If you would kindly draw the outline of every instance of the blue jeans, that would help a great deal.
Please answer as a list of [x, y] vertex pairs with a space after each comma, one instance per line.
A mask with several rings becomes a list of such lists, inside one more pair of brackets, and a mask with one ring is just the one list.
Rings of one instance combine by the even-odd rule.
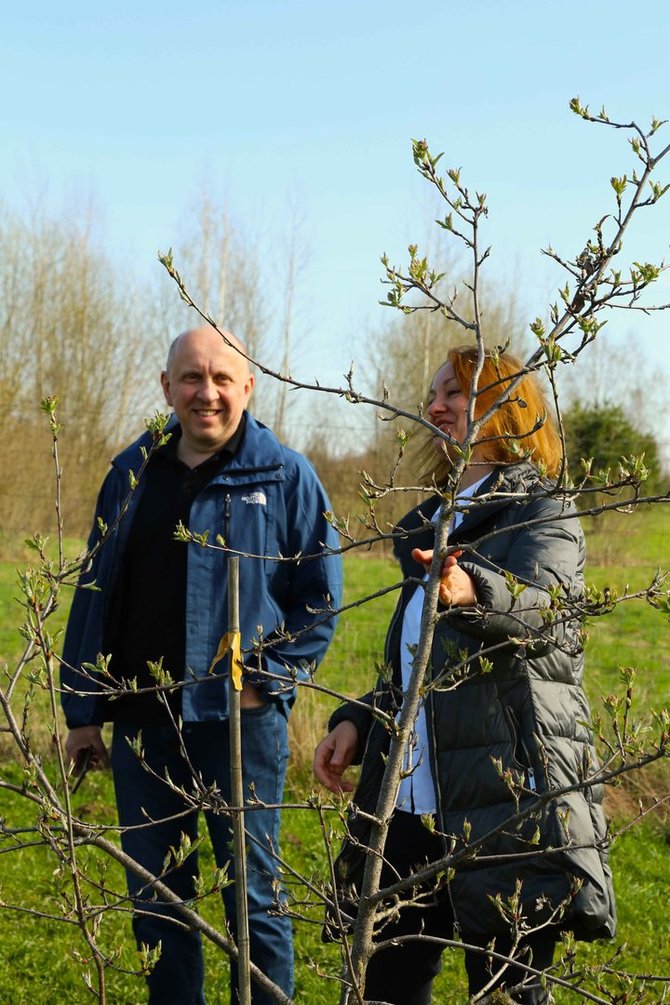
[[[191, 771], [180, 751], [174, 728], [170, 725], [142, 727], [142, 744], [145, 759], [158, 777], [148, 773], [127, 743], [141, 727], [118, 722], [113, 729], [112, 763], [123, 850], [158, 878], [162, 873], [170, 846], [178, 847], [182, 832], [194, 840], [198, 829], [197, 812], [183, 815], [184, 801], [161, 780], [167, 770], [174, 785], [193, 790]], [[278, 870], [270, 850], [279, 851], [279, 810], [252, 810], [245, 813], [247, 860], [247, 888], [251, 960], [289, 996], [293, 996], [293, 951], [290, 919], [275, 914]], [[152, 947], [162, 941], [160, 961], [147, 979], [152, 1005], [204, 1005], [204, 972], [200, 934], [168, 919], [180, 917], [169, 905], [157, 903], [139, 878], [127, 870], [127, 883], [134, 905], [133, 927], [136, 941]], [[242, 711], [242, 755], [245, 798], [252, 790], [259, 801], [274, 805], [281, 804], [288, 753], [287, 722], [281, 708], [270, 702], [262, 708]], [[216, 784], [224, 800], [230, 801], [229, 722], [184, 723], [181, 735], [194, 771], [202, 774], [205, 786]], [[231, 818], [226, 814], [207, 812], [205, 816], [218, 868], [229, 864], [229, 877], [234, 877]], [[180, 867], [169, 871], [162, 880], [181, 898], [188, 901], [194, 894], [194, 878], [198, 873], [197, 852], [192, 853]], [[237, 937], [235, 884], [222, 891], [226, 915], [233, 937]], [[253, 1005], [269, 1005], [273, 1000], [252, 982]], [[231, 959], [231, 1002], [237, 1002], [237, 969]]]

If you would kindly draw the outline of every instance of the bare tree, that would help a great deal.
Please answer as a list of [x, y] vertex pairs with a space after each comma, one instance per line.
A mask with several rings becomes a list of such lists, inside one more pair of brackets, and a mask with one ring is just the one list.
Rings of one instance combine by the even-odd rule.
[[234, 332], [244, 341], [252, 358], [264, 358], [268, 353], [267, 334], [270, 311], [270, 301], [261, 264], [262, 234], [252, 235], [249, 228], [240, 228], [227, 204], [219, 201], [205, 188], [193, 203], [183, 236], [178, 243], [177, 253], [190, 289], [194, 290], [194, 298], [208, 315], [221, 327]]
[[64, 505], [69, 526], [83, 529], [99, 480], [112, 454], [138, 420], [130, 408], [146, 409], [146, 381], [142, 366], [152, 332], [143, 322], [139, 298], [131, 283], [122, 280], [101, 247], [95, 211], [86, 205], [79, 211], [55, 216], [38, 206], [22, 216], [4, 209], [0, 226], [0, 324], [3, 334], [0, 356], [1, 419], [5, 477], [2, 490], [6, 527], [19, 527], [22, 515], [31, 510], [40, 523], [50, 525], [53, 504], [41, 457], [34, 458], [34, 403], [58, 392], [62, 397], [61, 421], [68, 434], [62, 463], [77, 473], [77, 487]]
[[[304, 222], [295, 203], [292, 203], [292, 224], [289, 232], [279, 251], [278, 271], [280, 275], [279, 285], [283, 295], [280, 340], [281, 350], [280, 373], [290, 374], [296, 339], [296, 302], [299, 280], [308, 262], [309, 255], [303, 235]], [[287, 434], [286, 428], [291, 404], [288, 399], [288, 385], [282, 381], [277, 388], [277, 400], [273, 424], [274, 430], [280, 439], [285, 439]]]

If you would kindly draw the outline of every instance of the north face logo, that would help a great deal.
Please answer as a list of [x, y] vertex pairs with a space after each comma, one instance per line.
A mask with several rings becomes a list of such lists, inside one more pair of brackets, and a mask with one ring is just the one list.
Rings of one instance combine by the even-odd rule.
[[243, 502], [254, 505], [266, 505], [267, 501], [265, 493], [262, 491], [257, 491], [241, 497]]

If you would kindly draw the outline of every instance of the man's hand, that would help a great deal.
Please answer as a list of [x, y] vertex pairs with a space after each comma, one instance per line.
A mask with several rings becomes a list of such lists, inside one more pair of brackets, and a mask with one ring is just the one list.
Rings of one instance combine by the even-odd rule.
[[359, 740], [359, 733], [354, 723], [349, 720], [344, 720], [337, 725], [321, 742], [316, 748], [313, 765], [314, 774], [318, 781], [331, 791], [338, 794], [342, 792], [351, 792], [354, 788], [353, 783], [342, 778], [343, 774], [352, 762], [358, 748]]
[[[475, 584], [471, 576], [458, 566], [458, 558], [463, 552], [456, 551], [446, 557], [440, 576], [439, 601], [445, 606], [471, 606], [477, 603]], [[433, 549], [424, 551], [416, 548], [411, 553], [413, 560], [423, 565], [428, 573], [432, 563]]]
[[83, 768], [87, 749], [91, 751], [89, 765], [92, 769], [108, 767], [110, 763], [109, 755], [102, 737], [101, 727], [97, 725], [72, 728], [68, 733], [65, 745], [66, 761], [74, 763], [74, 774], [79, 775]]

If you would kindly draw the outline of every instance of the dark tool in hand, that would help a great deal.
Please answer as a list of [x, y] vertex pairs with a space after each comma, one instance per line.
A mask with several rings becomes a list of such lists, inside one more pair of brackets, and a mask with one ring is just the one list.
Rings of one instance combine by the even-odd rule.
[[79, 769], [71, 789], [71, 794], [74, 795], [77, 791], [84, 779], [89, 769], [93, 752], [93, 747], [87, 747], [81, 754]]

